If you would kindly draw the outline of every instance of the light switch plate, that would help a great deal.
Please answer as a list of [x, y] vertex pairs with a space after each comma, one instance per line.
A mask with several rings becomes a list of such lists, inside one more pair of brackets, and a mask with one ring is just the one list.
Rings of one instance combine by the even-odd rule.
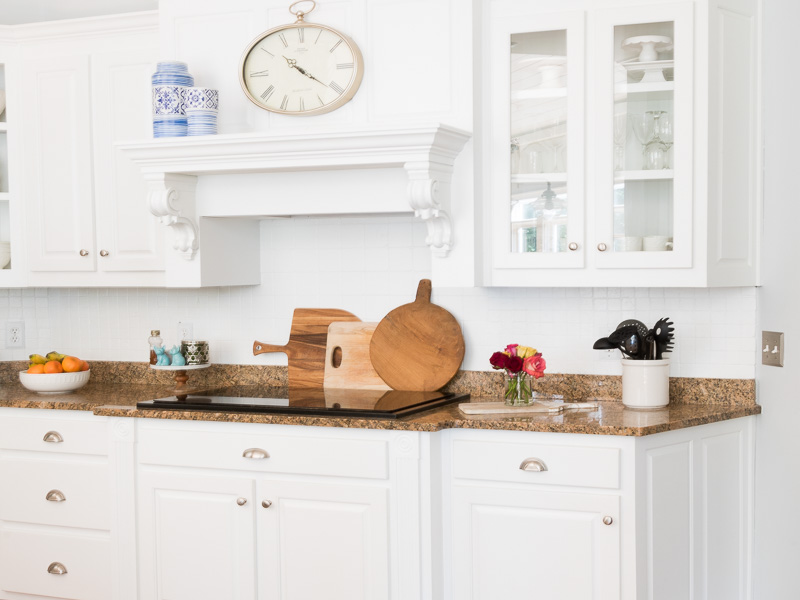
[[780, 367], [784, 367], [784, 336], [783, 332], [762, 331], [762, 335], [761, 352], [763, 365]]

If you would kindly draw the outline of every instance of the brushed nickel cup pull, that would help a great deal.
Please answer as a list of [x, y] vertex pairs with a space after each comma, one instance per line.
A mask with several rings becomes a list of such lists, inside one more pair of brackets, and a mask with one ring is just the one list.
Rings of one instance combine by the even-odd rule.
[[270, 457], [267, 451], [257, 448], [249, 448], [244, 451], [242, 457], [250, 459], [265, 459]]
[[54, 431], [49, 431], [44, 435], [43, 440], [44, 442], [53, 443], [61, 443], [64, 441], [62, 436], [58, 432]]
[[89, 255], [89, 251], [85, 249], [81, 249], [79, 252], [79, 254], [81, 257], [85, 257]]
[[236, 502], [239, 506], [243, 506], [247, 503], [247, 499], [242, 497], [239, 497]]
[[610, 526], [613, 522], [613, 518], [610, 516], [604, 516], [602, 520], [603, 523], [608, 526], [609, 524]]
[[108, 257], [109, 255], [109, 251], [104, 249], [99, 252], [99, 253], [101, 257]]
[[568, 246], [569, 250], [574, 251], [578, 250], [578, 244], [574, 242], [572, 242], [568, 244]]
[[54, 489], [47, 493], [46, 500], [52, 502], [65, 502], [66, 500], [65, 495], [60, 490]]
[[263, 500], [262, 503], [261, 502], [263, 508], [270, 508], [272, 504], [273, 503], [269, 500]]
[[607, 250], [607, 246], [606, 244], [601, 242], [597, 246], [598, 251], [603, 252]]
[[48, 573], [56, 575], [64, 575], [68, 573], [67, 568], [61, 563], [57, 562], [53, 562], [48, 566], [47, 571]]
[[537, 458], [528, 458], [523, 461], [520, 466], [520, 470], [526, 471], [539, 472], [548, 471], [548, 467], [546, 465], [541, 459]]

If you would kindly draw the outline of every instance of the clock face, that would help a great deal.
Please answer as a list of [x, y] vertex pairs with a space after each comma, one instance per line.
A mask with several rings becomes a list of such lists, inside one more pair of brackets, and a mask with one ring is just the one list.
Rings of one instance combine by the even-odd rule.
[[243, 55], [240, 73], [240, 81], [248, 98], [258, 106], [276, 113], [295, 115], [310, 115], [328, 112], [341, 106], [351, 99], [359, 87], [363, 73], [363, 63], [360, 51], [352, 40], [328, 27], [306, 23], [297, 23], [267, 31], [254, 41]]

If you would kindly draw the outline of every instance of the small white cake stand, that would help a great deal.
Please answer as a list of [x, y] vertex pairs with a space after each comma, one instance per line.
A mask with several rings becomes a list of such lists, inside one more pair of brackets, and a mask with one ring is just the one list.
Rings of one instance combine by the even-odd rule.
[[[186, 385], [188, 378], [187, 370], [204, 369], [210, 367], [210, 363], [205, 364], [176, 366], [171, 365], [165, 366], [150, 365], [150, 369], [165, 371], [172, 371], [176, 373], [174, 377], [176, 384], [173, 394], [180, 400], [185, 400], [190, 390]], [[201, 387], [196, 389], [191, 389], [192, 393], [202, 391]]]
[[625, 49], [639, 50], [638, 61], [644, 74], [642, 82], [646, 83], [653, 82], [661, 82], [666, 81], [663, 75], [663, 65], [659, 65], [658, 53], [673, 49], [673, 41], [669, 36], [647, 35], [627, 38], [622, 43], [622, 47]]

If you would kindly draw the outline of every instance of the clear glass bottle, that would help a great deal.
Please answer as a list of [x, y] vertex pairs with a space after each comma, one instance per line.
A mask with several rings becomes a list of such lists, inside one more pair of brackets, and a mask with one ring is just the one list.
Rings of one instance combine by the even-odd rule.
[[547, 188], [533, 204], [534, 216], [537, 222], [537, 243], [541, 248], [541, 252], [566, 252], [566, 222], [567, 210], [566, 201], [553, 191], [548, 181]]
[[160, 335], [160, 330], [151, 330], [148, 340], [150, 347], [150, 355], [149, 364], [154, 365], [157, 363], [157, 356], [155, 350], [155, 348], [163, 346], [163, 341]]

